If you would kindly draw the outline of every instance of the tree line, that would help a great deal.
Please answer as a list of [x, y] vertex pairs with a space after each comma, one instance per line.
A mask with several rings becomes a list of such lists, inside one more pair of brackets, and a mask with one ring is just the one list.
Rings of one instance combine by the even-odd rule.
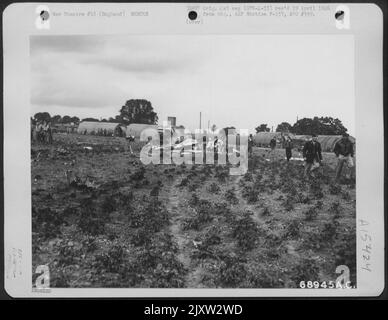
[[100, 119], [89, 117], [81, 119], [75, 116], [71, 116], [67, 115], [63, 116], [59, 115], [52, 116], [47, 112], [37, 112], [31, 120], [33, 122], [37, 121], [42, 122], [50, 122], [53, 124], [68, 124], [72, 123], [77, 124], [81, 121], [104, 122], [111, 122], [120, 123], [126, 125], [132, 123], [153, 124], [157, 124], [158, 120], [157, 114], [154, 110], [150, 101], [143, 99], [130, 99], [123, 105], [119, 111], [119, 114], [114, 117], [110, 117], [107, 119]]
[[[35, 114], [31, 121], [51, 122], [53, 124], [67, 124], [72, 123], [77, 124], [81, 121], [110, 122], [120, 123], [126, 125], [132, 123], [153, 124], [157, 124], [158, 120], [158, 115], [154, 110], [151, 102], [145, 99], [130, 99], [122, 106], [115, 117], [110, 117], [107, 119], [99, 119], [90, 117], [80, 120], [78, 117], [65, 115], [66, 116], [55, 115], [52, 118], [48, 112], [40, 112]], [[287, 132], [298, 135], [316, 134], [319, 135], [341, 135], [348, 131], [339, 119], [330, 117], [315, 117], [313, 118], [303, 118], [298, 120], [292, 125], [287, 122], [283, 122], [278, 125], [275, 132]], [[256, 132], [267, 132], [271, 131], [266, 124], [261, 124], [255, 128]]]
[[[342, 135], [348, 131], [346, 127], [342, 123], [342, 121], [337, 118], [327, 117], [316, 117], [312, 118], [303, 118], [298, 120], [292, 125], [287, 122], [283, 122], [278, 125], [275, 132], [291, 133], [297, 135], [309, 135], [313, 134], [322, 135]], [[256, 132], [270, 132], [270, 128], [268, 128], [267, 124], [261, 124], [255, 128]]]

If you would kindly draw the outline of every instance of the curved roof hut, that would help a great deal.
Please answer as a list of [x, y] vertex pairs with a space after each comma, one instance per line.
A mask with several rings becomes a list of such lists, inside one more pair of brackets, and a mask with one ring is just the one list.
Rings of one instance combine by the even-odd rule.
[[[327, 152], [332, 152], [336, 143], [343, 137], [340, 135], [321, 135], [317, 137], [318, 142], [320, 142], [322, 150], [322, 151]], [[355, 138], [351, 136], [349, 136], [350, 141], [354, 144], [355, 142]]]
[[260, 146], [269, 146], [271, 140], [274, 138], [277, 140], [281, 140], [281, 132], [257, 132], [253, 137], [253, 141], [255, 145]]
[[125, 133], [122, 127], [122, 123], [104, 122], [82, 121], [79, 125], [77, 131], [80, 134], [105, 135], [108, 136], [121, 136]]
[[[332, 152], [336, 143], [342, 138], [342, 135], [321, 135], [317, 136], [317, 141], [320, 142], [321, 146], [323, 152]], [[305, 141], [312, 136], [306, 135], [297, 135], [295, 136], [294, 137], [294, 143], [303, 146]], [[351, 136], [349, 136], [350, 141], [354, 144], [355, 144], [355, 138]]]
[[138, 139], [140, 138], [140, 135], [143, 130], [151, 128], [158, 130], [158, 126], [157, 125], [143, 124], [131, 123], [133, 124], [129, 124], [126, 129], [126, 137], [133, 136]]

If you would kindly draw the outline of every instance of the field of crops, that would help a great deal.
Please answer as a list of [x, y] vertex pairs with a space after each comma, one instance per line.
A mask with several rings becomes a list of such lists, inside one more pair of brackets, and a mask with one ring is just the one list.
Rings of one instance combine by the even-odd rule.
[[243, 176], [230, 176], [228, 166], [205, 165], [142, 165], [137, 154], [130, 155], [125, 138], [70, 135], [55, 135], [53, 145], [33, 144], [31, 152], [33, 271], [39, 265], [49, 265], [51, 287], [97, 287], [248, 288], [297, 288], [300, 281], [334, 281], [338, 275], [334, 272], [337, 266], [343, 264], [350, 268], [351, 281], [355, 284], [356, 260], [356, 193], [355, 182], [344, 179], [340, 184], [333, 184], [335, 158], [333, 154], [323, 154], [325, 164], [312, 180], [303, 180], [303, 161], [293, 161], [287, 163], [284, 159], [284, 150], [277, 150], [271, 162], [266, 160], [268, 150], [255, 148], [253, 157], [249, 159], [249, 172]]

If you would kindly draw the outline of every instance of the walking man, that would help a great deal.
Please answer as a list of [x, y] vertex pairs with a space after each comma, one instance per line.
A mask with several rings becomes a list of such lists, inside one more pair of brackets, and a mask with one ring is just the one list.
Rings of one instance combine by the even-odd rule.
[[252, 156], [253, 148], [253, 136], [251, 133], [248, 138], [248, 152], [250, 158]]
[[348, 133], [344, 133], [341, 139], [336, 143], [333, 151], [338, 159], [336, 170], [336, 181], [338, 181], [341, 175], [344, 163], [346, 163], [348, 167], [350, 170], [350, 178], [353, 178], [354, 174], [354, 160], [353, 162], [354, 152], [353, 143], [350, 141]]
[[130, 154], [134, 154], [132, 146], [133, 145], [135, 141], [135, 137], [131, 135], [127, 137], [126, 138], [128, 142], [130, 153]]
[[314, 162], [314, 161], [318, 163], [318, 166], [314, 168], [314, 169], [318, 167], [322, 160], [321, 147], [320, 143], [316, 140], [316, 135], [313, 134], [306, 142], [303, 148], [303, 157], [305, 161], [305, 165], [304, 178], [312, 177], [311, 176], [311, 171], [313, 170]]
[[274, 158], [274, 152], [276, 145], [277, 142], [274, 136], [270, 141], [269, 146], [270, 146], [270, 150], [269, 150], [267, 155], [269, 159], [268, 160], [272, 161]]
[[288, 136], [285, 137], [284, 146], [285, 148], [287, 161], [289, 162], [289, 161], [292, 156], [292, 150], [293, 146], [292, 139]]
[[46, 126], [46, 130], [47, 142], [50, 144], [54, 143], [53, 142], [53, 136], [52, 131], [51, 122], [48, 122]]
[[271, 152], [275, 149], [276, 145], [276, 141], [275, 137], [270, 140], [270, 144]]
[[312, 140], [314, 145], [315, 150], [315, 154], [314, 163], [311, 169], [311, 172], [317, 169], [321, 166], [322, 162], [322, 150], [320, 142], [317, 139], [317, 135], [313, 134], [312, 136]]

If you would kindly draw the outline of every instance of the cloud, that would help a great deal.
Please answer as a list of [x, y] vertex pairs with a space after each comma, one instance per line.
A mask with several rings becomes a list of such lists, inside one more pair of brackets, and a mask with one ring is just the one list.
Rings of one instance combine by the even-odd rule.
[[[196, 42], [187, 42], [184, 37], [174, 41], [169, 41], [167, 37], [162, 38], [109, 36], [32, 36], [31, 41], [31, 81], [32, 85], [31, 100], [32, 104], [47, 107], [52, 105], [79, 108], [90, 107], [101, 108], [116, 105], [120, 106], [127, 99], [134, 97], [145, 98], [159, 91], [162, 83], [166, 84], [166, 77], [172, 80], [178, 75], [189, 74], [194, 75], [201, 67], [203, 57], [202, 50]], [[177, 41], [181, 43], [182, 47], [177, 46]]]
[[143, 98], [151, 101], [161, 120], [176, 114], [179, 123], [194, 128], [198, 126], [199, 110], [203, 116], [205, 125], [208, 120], [218, 126], [231, 125], [250, 129], [263, 122], [275, 126], [282, 121], [294, 122], [297, 117], [323, 115], [338, 117], [349, 126], [354, 126], [354, 86], [353, 41], [350, 36], [216, 36], [110, 36], [31, 36], [31, 101], [34, 112], [44, 111], [60, 113], [62, 107], [65, 114], [96, 117], [114, 116], [127, 99]]
[[78, 36], [65, 35], [61, 36], [30, 36], [30, 49], [32, 55], [43, 53], [53, 52], [64, 53], [91, 53], [95, 52], [104, 48], [106, 42], [106, 38], [98, 36]]
[[104, 56], [106, 57], [97, 56], [83, 60], [84, 65], [93, 65], [110, 68], [117, 71], [122, 72], [148, 73], [153, 74], [163, 74], [182, 71], [186, 69], [190, 69], [193, 65], [189, 59], [180, 59], [164, 56], [134, 56], [127, 58], [120, 56]]

